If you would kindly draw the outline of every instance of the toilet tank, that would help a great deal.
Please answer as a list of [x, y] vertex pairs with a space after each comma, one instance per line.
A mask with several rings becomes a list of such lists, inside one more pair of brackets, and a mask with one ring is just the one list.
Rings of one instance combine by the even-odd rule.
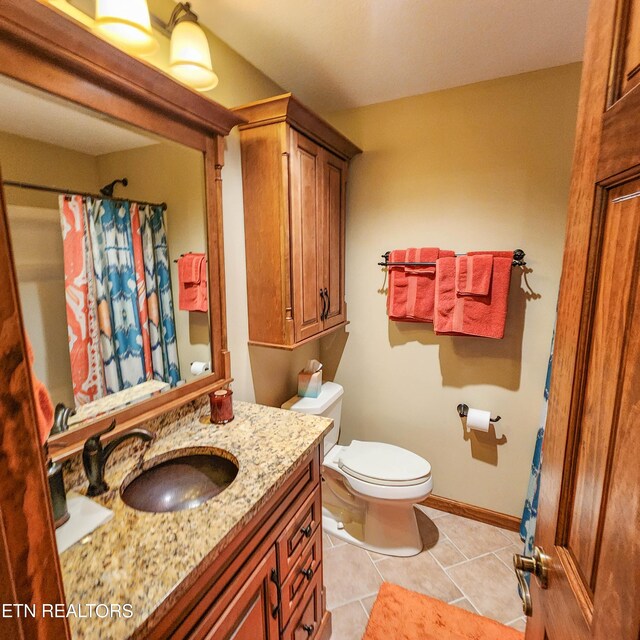
[[311, 415], [316, 415], [333, 419], [334, 425], [330, 432], [324, 437], [323, 457], [337, 444], [340, 433], [340, 426], [342, 399], [344, 391], [342, 386], [333, 382], [326, 382], [322, 385], [320, 395], [316, 398], [294, 396], [282, 405], [282, 408], [299, 412]]

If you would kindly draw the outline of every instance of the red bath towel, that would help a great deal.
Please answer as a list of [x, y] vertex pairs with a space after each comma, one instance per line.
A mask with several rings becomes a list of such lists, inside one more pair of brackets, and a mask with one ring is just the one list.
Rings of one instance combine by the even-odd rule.
[[458, 294], [456, 284], [457, 280], [456, 275], [459, 271], [458, 262], [464, 255], [457, 258], [445, 257], [437, 260], [434, 329], [437, 334], [462, 335], [486, 337], [500, 339], [504, 337], [513, 254], [512, 252], [470, 252], [467, 256], [489, 255], [493, 257], [493, 265], [488, 293], [484, 295], [475, 295], [466, 293]]
[[190, 253], [179, 257], [178, 264], [179, 294], [179, 310], [207, 312], [208, 310], [207, 262], [205, 254], [201, 253]]
[[[436, 274], [436, 266], [417, 266], [389, 266], [389, 280], [387, 304], [387, 310], [389, 318], [395, 321], [412, 322], [433, 322]], [[412, 248], [405, 250], [398, 250], [392, 251], [389, 257], [389, 262], [435, 262], [440, 256], [455, 256], [454, 252], [435, 248]]]

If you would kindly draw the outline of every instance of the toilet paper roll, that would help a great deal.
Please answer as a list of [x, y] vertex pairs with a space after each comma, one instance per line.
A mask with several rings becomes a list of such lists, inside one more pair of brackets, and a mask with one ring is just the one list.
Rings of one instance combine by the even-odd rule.
[[483, 410], [473, 408], [469, 408], [467, 416], [467, 420], [466, 424], [468, 429], [471, 429], [484, 432], [488, 432], [490, 423], [490, 412]]
[[195, 361], [191, 363], [190, 371], [192, 375], [200, 375], [211, 370], [210, 363], [208, 362]]

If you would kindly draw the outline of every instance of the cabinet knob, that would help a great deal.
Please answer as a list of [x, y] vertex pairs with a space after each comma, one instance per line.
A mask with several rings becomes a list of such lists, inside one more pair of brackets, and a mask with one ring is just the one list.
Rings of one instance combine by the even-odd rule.
[[312, 568], [307, 568], [309, 569], [302, 569], [301, 572], [309, 581], [312, 579], [314, 573]]
[[306, 631], [309, 636], [311, 636], [313, 633], [314, 629], [314, 625], [303, 624], [302, 627], [303, 630]]
[[303, 527], [300, 531], [305, 538], [310, 538], [312, 533], [312, 528], [311, 523], [304, 528]]

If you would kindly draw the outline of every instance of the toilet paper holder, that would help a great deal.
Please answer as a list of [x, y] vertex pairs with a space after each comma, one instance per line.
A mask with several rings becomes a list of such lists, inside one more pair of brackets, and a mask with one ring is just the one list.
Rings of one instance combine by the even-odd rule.
[[[462, 418], [467, 417], [469, 409], [468, 404], [458, 404], [457, 409], [458, 415]], [[502, 419], [499, 415], [495, 418], [491, 418], [488, 420], [492, 423], [495, 423]]]

